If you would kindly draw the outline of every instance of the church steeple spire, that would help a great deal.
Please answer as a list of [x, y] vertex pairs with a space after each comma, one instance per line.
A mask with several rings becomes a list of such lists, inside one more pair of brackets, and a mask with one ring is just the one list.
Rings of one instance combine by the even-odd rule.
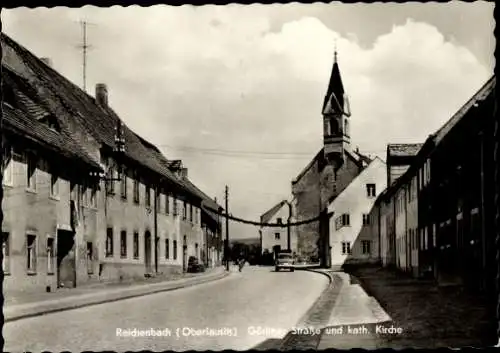
[[338, 167], [343, 163], [345, 155], [344, 152], [348, 147], [350, 143], [349, 121], [350, 113], [349, 102], [345, 93], [339, 68], [336, 45], [335, 44], [333, 65], [327, 90], [325, 97], [322, 111], [324, 127], [324, 154], [327, 160], [333, 163]]
[[337, 60], [337, 49], [335, 43], [334, 56], [334, 60], [329, 83], [325, 97], [322, 112], [325, 113], [325, 110], [329, 101], [332, 109], [338, 109], [342, 110], [344, 106], [344, 89]]

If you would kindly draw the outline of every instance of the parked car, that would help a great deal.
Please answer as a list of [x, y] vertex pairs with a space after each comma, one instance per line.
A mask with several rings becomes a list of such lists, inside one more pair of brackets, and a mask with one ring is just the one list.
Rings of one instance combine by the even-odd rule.
[[294, 272], [294, 266], [295, 262], [291, 253], [285, 252], [287, 253], [278, 253], [277, 256], [275, 264], [275, 271], [278, 272], [282, 269], [287, 269], [292, 272]]
[[190, 256], [188, 260], [187, 272], [190, 273], [196, 273], [203, 272], [205, 271], [205, 267], [201, 262], [200, 264], [198, 260], [196, 257], [192, 256]]

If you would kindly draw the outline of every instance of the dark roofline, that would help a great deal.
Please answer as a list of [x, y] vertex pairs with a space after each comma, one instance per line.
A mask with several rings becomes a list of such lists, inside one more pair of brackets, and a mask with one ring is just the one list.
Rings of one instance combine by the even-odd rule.
[[[22, 127], [22, 121], [27, 119], [21, 118], [22, 113], [11, 107], [4, 102], [2, 105], [2, 111], [4, 115], [3, 121], [5, 130], [24, 139], [32, 142], [49, 151], [54, 152], [63, 158], [70, 159], [72, 163], [80, 165], [92, 170], [101, 172], [103, 171], [100, 165], [84, 154], [78, 154], [71, 150], [67, 150], [62, 147], [56, 145], [39, 136], [32, 130]], [[45, 130], [45, 133], [52, 133], [60, 139], [65, 139], [69, 138], [57, 132], [53, 132], [42, 123], [28, 118], [29, 123]]]
[[266, 223], [283, 207], [287, 202], [286, 200], [282, 200], [264, 213], [264, 214], [261, 215], [260, 220], [261, 218], [261, 223]]
[[321, 149], [306, 166], [298, 175], [295, 179], [292, 180], [292, 185], [297, 183], [307, 172], [314, 164], [319, 158], [321, 153], [323, 153], [324, 148], [321, 148]]
[[[43, 84], [52, 83], [45, 87], [48, 97], [41, 95], [40, 99], [56, 99], [55, 106], [63, 115], [62, 119], [73, 119], [91, 136], [105, 149], [112, 149], [114, 145], [114, 139], [106, 130], [116, 126], [117, 121], [121, 121], [124, 128], [125, 135], [136, 138], [145, 151], [137, 150], [131, 146], [137, 145], [137, 141], [130, 141], [126, 144], [124, 157], [129, 164], [137, 165], [171, 184], [175, 185], [180, 188], [181, 192], [192, 196], [199, 197], [169, 171], [171, 170], [162, 164], [158, 155], [161, 154], [157, 147], [142, 138], [129, 128], [110, 106], [99, 106], [94, 98], [84, 91], [53, 68], [46, 65], [29, 50], [5, 34], [1, 33], [2, 42], [11, 47], [21, 59], [26, 67], [35, 73], [39, 81]], [[145, 160], [141, 158], [141, 153], [155, 151]], [[55, 87], [58, 84], [63, 85], [64, 94], [60, 94]], [[93, 121], [89, 116], [95, 116]]]
[[391, 197], [409, 180], [414, 177], [425, 160], [433, 154], [440, 143], [445, 137], [467, 114], [474, 105], [475, 103], [483, 101], [488, 98], [496, 86], [496, 77], [494, 74], [471, 98], [435, 133], [430, 135], [429, 136], [419, 151], [415, 156], [414, 162], [409, 167], [405, 173], [395, 181], [393, 185], [387, 188], [386, 197]]

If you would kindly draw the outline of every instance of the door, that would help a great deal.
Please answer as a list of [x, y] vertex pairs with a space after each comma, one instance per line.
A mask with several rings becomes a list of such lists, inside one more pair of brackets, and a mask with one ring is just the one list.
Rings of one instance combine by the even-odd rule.
[[146, 231], [145, 234], [145, 273], [150, 275], [151, 271], [151, 235], [150, 231]]
[[74, 232], [58, 229], [57, 232], [57, 272], [56, 274], [58, 287], [76, 287], [76, 270], [74, 245]]
[[183, 271], [186, 272], [187, 270], [188, 261], [187, 250], [187, 245], [183, 245], [183, 251], [182, 255], [183, 261]]

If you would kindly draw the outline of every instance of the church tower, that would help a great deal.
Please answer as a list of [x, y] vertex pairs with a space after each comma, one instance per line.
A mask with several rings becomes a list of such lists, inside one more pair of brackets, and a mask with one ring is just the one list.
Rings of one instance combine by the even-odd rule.
[[333, 67], [327, 91], [325, 97], [322, 111], [324, 124], [324, 156], [326, 160], [335, 165], [337, 170], [344, 162], [345, 151], [350, 144], [349, 121], [350, 114], [349, 101], [345, 93], [337, 61], [337, 52], [335, 48]]

